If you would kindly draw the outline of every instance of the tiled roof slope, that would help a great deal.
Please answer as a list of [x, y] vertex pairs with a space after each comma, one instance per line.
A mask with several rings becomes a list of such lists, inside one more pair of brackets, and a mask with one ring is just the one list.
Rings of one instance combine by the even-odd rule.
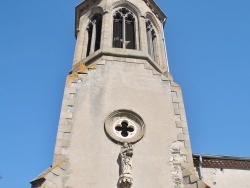
[[197, 154], [193, 154], [193, 158], [195, 167], [198, 167], [199, 165], [199, 159], [201, 156], [202, 160], [202, 167], [205, 168], [218, 168], [231, 169], [235, 169], [250, 170], [250, 158], [237, 157], [227, 156], [221, 156], [209, 155]]

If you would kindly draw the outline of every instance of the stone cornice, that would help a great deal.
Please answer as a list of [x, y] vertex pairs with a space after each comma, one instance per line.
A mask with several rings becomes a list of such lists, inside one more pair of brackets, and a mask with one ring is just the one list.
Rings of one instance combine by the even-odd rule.
[[95, 52], [81, 61], [83, 62], [87, 65], [94, 61], [102, 56], [108, 56], [126, 58], [130, 58], [146, 60], [158, 73], [162, 74], [166, 72], [166, 70], [162, 69], [149, 55], [141, 51], [135, 50], [131, 50], [125, 49], [127, 50], [116, 48], [109, 48], [107, 49], [101, 49]]
[[167, 18], [166, 14], [164, 13], [160, 7], [156, 4], [154, 0], [143, 0], [155, 15], [163, 24]]

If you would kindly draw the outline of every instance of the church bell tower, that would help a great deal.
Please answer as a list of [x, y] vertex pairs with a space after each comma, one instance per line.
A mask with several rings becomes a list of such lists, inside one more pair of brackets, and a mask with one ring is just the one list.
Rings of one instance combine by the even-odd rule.
[[167, 17], [153, 0], [86, 0], [76, 7], [75, 27], [76, 45], [72, 69], [67, 77], [62, 105], [54, 154], [53, 165], [32, 181], [32, 188], [183, 188], [203, 188], [208, 186], [200, 180], [195, 173], [186, 118], [181, 90], [180, 86], [174, 82], [169, 71], [163, 29]]

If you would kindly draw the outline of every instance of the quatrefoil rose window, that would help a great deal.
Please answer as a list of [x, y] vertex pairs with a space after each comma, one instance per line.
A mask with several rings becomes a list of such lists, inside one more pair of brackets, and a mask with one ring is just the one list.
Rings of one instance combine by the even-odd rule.
[[131, 121], [127, 119], [121, 119], [116, 122], [115, 122], [113, 126], [114, 130], [113, 130], [116, 134], [118, 136], [124, 138], [129, 138], [133, 137], [133, 136], [136, 132], [136, 128], [135, 124]]
[[145, 127], [144, 123], [142, 119], [139, 115], [134, 112], [130, 110], [119, 110], [112, 113], [106, 118], [105, 123], [105, 130], [109, 138], [116, 142], [121, 142], [119, 143], [127, 142], [134, 143], [140, 140], [143, 136], [145, 131]]

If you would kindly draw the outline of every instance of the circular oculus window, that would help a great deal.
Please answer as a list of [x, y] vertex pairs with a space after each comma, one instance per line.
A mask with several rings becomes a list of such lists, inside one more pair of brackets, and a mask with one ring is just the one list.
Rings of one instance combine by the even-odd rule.
[[105, 122], [105, 130], [108, 136], [114, 141], [122, 143], [124, 142], [128, 142], [133, 143], [139, 141], [143, 136], [145, 131], [145, 127], [144, 123], [142, 119], [139, 115], [132, 111], [128, 110], [117, 110], [109, 115], [106, 119]]

